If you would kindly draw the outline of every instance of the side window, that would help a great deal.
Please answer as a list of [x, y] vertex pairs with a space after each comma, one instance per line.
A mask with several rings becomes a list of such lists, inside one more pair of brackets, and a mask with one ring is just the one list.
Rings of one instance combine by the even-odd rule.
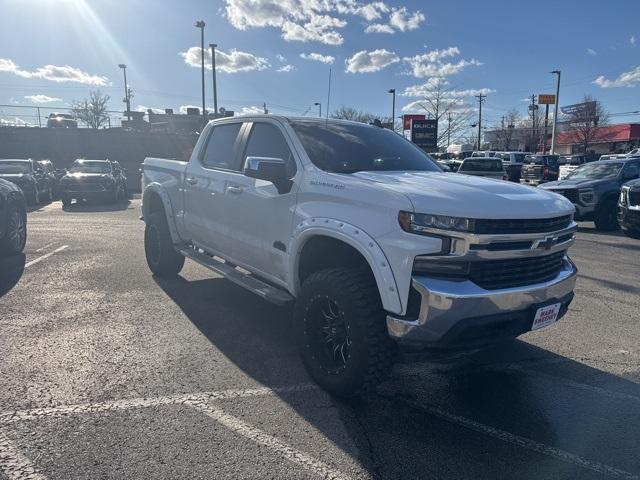
[[626, 165], [625, 164], [624, 171], [623, 175], [624, 174], [626, 178], [636, 178], [640, 177], [640, 163], [636, 162], [634, 162]]
[[283, 159], [287, 166], [287, 172], [289, 177], [294, 177], [296, 170], [295, 161], [287, 143], [281, 131], [275, 125], [264, 123], [254, 123], [252, 127], [244, 156], [245, 163], [247, 157], [253, 156], [262, 157], [270, 157]]
[[230, 169], [234, 168], [234, 147], [241, 125], [240, 123], [230, 124], [215, 126], [209, 137], [204, 154], [201, 161], [204, 167], [209, 168], [215, 168]]

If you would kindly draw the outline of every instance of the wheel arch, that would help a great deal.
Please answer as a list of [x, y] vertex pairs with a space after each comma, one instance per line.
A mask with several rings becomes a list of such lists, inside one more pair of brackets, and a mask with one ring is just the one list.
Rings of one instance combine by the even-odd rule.
[[[302, 222], [294, 229], [294, 239], [291, 246], [291, 257], [289, 275], [292, 293], [297, 296], [304, 278], [314, 271], [325, 268], [330, 268], [345, 265], [349, 266], [366, 265], [375, 279], [384, 309], [394, 313], [402, 313], [402, 307], [394, 275], [390, 265], [383, 251], [374, 239], [360, 228], [344, 222], [327, 218], [312, 218]], [[325, 255], [330, 253], [331, 257]]]
[[179, 243], [180, 239], [172, 212], [173, 212], [169, 196], [163, 187], [157, 183], [152, 183], [147, 185], [143, 193], [142, 204], [142, 211], [143, 219], [154, 213], [162, 211], [164, 213], [171, 236], [174, 243]]

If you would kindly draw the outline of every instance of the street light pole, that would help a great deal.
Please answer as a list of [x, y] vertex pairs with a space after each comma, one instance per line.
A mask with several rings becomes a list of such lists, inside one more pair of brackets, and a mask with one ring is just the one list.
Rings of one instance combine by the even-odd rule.
[[559, 95], [560, 89], [561, 71], [555, 70], [549, 73], [558, 75], [557, 76], [556, 96], [555, 101], [554, 116], [552, 130], [552, 134], [551, 147], [550, 154], [554, 154], [555, 148], [556, 132], [558, 117]]
[[215, 49], [217, 46], [217, 44], [209, 44], [211, 49], [212, 61], [211, 59], [212, 65], [213, 87], [214, 110], [214, 114], [217, 114], [218, 110], [217, 97], [217, 91], [216, 68]]
[[396, 95], [396, 91], [394, 87], [393, 89], [389, 89], [388, 92], [392, 94], [392, 118], [391, 116], [392, 129], [395, 133], [395, 109]]
[[125, 97], [124, 101], [125, 101], [127, 111], [126, 113], [128, 121], [131, 121], [130, 106], [130, 96], [128, 87], [127, 82], [126, 70], [127, 66], [124, 64], [119, 64], [119, 68], [123, 69], [124, 75], [124, 81]]
[[202, 113], [204, 122], [206, 123], [206, 118], [205, 91], [205, 79], [204, 46], [204, 32], [205, 22], [201, 20], [202, 21], [198, 21], [193, 25], [201, 30], [201, 83], [202, 105]]
[[482, 94], [476, 96], [477, 99], [478, 97], [479, 105], [479, 118], [478, 123], [477, 146], [477, 150], [481, 150], [481, 139], [482, 117], [482, 105], [487, 96]]
[[322, 110], [321, 103], [317, 102], [316, 103], [315, 101], [314, 106], [317, 106], [319, 110], [319, 117], [322, 118]]

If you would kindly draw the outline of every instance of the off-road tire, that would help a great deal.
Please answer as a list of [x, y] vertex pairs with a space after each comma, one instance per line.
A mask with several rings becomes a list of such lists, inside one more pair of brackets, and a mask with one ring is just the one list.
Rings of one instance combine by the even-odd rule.
[[180, 272], [185, 262], [185, 258], [175, 250], [171, 237], [164, 212], [156, 212], [151, 214], [145, 219], [146, 223], [144, 240], [145, 248], [145, 254], [148, 266], [154, 275], [161, 277], [175, 276]]
[[66, 195], [62, 195], [61, 198], [63, 208], [66, 208], [71, 206], [72, 198]]
[[598, 207], [594, 217], [595, 228], [600, 231], [616, 231], [619, 227], [617, 216], [617, 199], [612, 198], [607, 200], [606, 200]]
[[[389, 375], [395, 359], [396, 345], [388, 335], [386, 325], [386, 314], [383, 309], [375, 280], [370, 272], [347, 268], [337, 268], [318, 271], [309, 276], [304, 282], [294, 306], [294, 319], [297, 343], [304, 364], [311, 377], [324, 389], [334, 395], [341, 397], [354, 397], [363, 396], [371, 392]], [[336, 304], [345, 319], [350, 340], [349, 354], [342, 371], [338, 373], [329, 371], [323, 367], [314, 345], [310, 306], [320, 298], [328, 298]]]
[[7, 230], [4, 236], [0, 241], [0, 255], [15, 255], [22, 252], [26, 244], [27, 232], [26, 221], [27, 223], [26, 211], [20, 206], [16, 204], [12, 204], [8, 206], [7, 217]]

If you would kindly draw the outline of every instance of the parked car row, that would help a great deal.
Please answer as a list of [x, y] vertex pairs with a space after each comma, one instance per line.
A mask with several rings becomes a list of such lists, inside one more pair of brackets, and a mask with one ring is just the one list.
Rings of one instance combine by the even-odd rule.
[[0, 178], [8, 181], [19, 187], [29, 205], [37, 205], [43, 202], [50, 202], [55, 198], [60, 198], [65, 205], [71, 204], [72, 199], [80, 200], [103, 200], [111, 202], [115, 202], [128, 197], [126, 172], [117, 161], [105, 160], [93, 160], [79, 159], [75, 161], [69, 170], [56, 169], [50, 160], [14, 159], [0, 159]]

